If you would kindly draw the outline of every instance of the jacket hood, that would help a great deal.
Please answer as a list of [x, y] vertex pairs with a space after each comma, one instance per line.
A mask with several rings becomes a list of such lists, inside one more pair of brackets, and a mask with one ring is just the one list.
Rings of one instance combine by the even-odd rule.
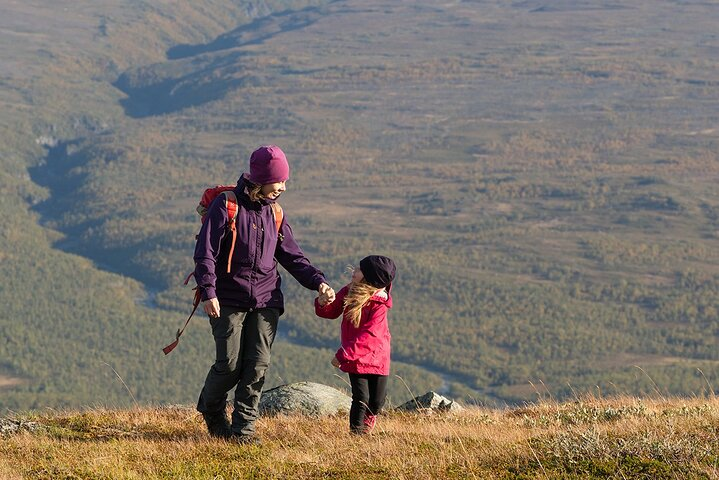
[[385, 304], [388, 308], [392, 308], [392, 298], [389, 292], [389, 288], [387, 289], [382, 289], [380, 290], [370, 297], [369, 301], [373, 301], [379, 303]]

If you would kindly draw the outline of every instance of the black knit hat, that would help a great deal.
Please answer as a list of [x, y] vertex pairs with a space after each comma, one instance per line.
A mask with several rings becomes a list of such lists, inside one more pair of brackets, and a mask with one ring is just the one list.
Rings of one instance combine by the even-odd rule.
[[384, 288], [390, 285], [394, 278], [396, 271], [396, 267], [393, 261], [389, 258], [385, 256], [375, 255], [371, 255], [364, 258], [360, 261], [360, 269], [367, 283], [377, 288]]

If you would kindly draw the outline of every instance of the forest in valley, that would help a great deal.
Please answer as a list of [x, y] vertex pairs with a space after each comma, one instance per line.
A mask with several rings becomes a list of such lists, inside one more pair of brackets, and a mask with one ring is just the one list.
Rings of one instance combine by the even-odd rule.
[[[13, 410], [68, 406], [194, 403], [213, 356], [208, 321], [198, 314], [171, 356], [161, 354], [191, 310], [192, 290], [181, 283], [192, 268], [194, 237], [201, 223], [194, 209], [205, 187], [236, 182], [257, 145], [276, 143], [286, 152], [293, 172], [281, 204], [301, 246], [337, 290], [350, 280], [346, 268], [372, 252], [391, 256], [399, 265], [390, 320], [393, 358], [389, 401], [398, 404], [432, 389], [465, 402], [504, 406], [545, 398], [570, 398], [581, 393], [704, 396], [719, 388], [719, 193], [719, 122], [717, 90], [717, 11], [703, 1], [643, 0], [624, 6], [600, 0], [491, 2], [482, 0], [449, 2], [209, 0], [180, 4], [111, 0], [8, 5], [0, 23], [0, 212], [0, 334], [0, 408]], [[282, 270], [286, 304], [265, 388], [296, 381], [313, 381], [348, 388], [329, 362], [339, 342], [339, 324], [313, 316], [313, 296]]]

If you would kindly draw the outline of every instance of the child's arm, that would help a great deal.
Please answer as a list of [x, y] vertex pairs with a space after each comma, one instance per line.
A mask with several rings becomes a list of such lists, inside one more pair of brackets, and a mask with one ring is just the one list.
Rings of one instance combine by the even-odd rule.
[[314, 299], [315, 311], [316, 315], [322, 318], [333, 319], [338, 318], [342, 313], [344, 308], [343, 301], [344, 303], [344, 298], [348, 290], [347, 287], [343, 287], [337, 294], [334, 301], [325, 305], [320, 305], [319, 301], [319, 297]]

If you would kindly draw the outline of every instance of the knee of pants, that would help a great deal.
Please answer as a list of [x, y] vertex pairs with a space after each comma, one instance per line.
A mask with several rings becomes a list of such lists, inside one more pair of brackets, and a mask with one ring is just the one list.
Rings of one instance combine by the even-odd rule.
[[228, 375], [234, 373], [237, 369], [237, 359], [224, 359], [216, 361], [212, 367], [213, 371], [217, 374], [222, 375]]
[[375, 415], [379, 413], [382, 409], [383, 406], [385, 402], [384, 399], [376, 399], [378, 400], [370, 401], [368, 405], [370, 411]]
[[365, 405], [369, 404], [369, 395], [368, 395], [363, 392], [353, 392], [352, 396], [352, 400], [355, 402], [359, 402]]
[[242, 371], [242, 383], [251, 385], [263, 380], [266, 372], [269, 367], [269, 362], [248, 360], [243, 360]]
[[271, 358], [271, 351], [261, 351], [259, 352], [248, 352], [242, 356], [242, 361], [243, 365], [257, 365], [261, 366], [264, 365], [266, 369], [269, 366]]

